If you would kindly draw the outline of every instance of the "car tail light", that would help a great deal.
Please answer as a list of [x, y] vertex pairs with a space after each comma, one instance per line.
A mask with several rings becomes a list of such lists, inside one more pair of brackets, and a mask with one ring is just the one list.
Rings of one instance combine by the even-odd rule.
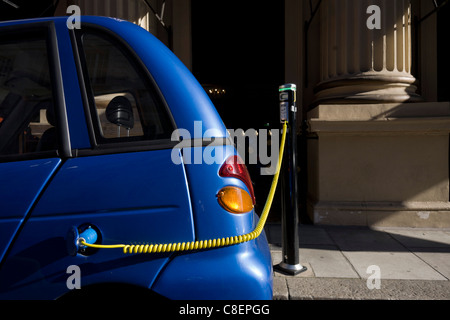
[[221, 189], [217, 195], [219, 202], [223, 208], [230, 212], [235, 213], [245, 213], [251, 211], [253, 208], [253, 202], [249, 194], [244, 190], [237, 187], [229, 186]]
[[242, 159], [238, 156], [230, 156], [225, 162], [222, 166], [219, 171], [219, 175], [222, 177], [233, 177], [239, 179], [244, 182], [250, 192], [250, 196], [254, 206], [256, 202], [255, 199], [254, 191], [251, 179], [248, 171]]

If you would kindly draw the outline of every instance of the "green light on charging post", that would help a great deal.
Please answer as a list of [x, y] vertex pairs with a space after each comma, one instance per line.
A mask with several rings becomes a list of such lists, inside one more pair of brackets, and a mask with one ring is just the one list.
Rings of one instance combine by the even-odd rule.
[[294, 84], [289, 84], [285, 85], [279, 87], [279, 92], [288, 91], [296, 91], [296, 85]]

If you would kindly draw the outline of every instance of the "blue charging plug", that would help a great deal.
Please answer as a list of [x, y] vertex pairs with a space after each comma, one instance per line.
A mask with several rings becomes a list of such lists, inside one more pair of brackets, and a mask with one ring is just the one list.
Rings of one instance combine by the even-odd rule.
[[68, 233], [67, 238], [67, 249], [69, 254], [73, 256], [80, 252], [83, 252], [87, 247], [81, 244], [82, 239], [89, 244], [93, 244], [97, 241], [98, 237], [97, 231], [90, 226], [86, 226], [81, 233], [77, 227], [73, 227]]
[[80, 249], [84, 249], [88, 247], [82, 245], [81, 243], [81, 239], [84, 239], [85, 242], [89, 244], [94, 244], [97, 240], [97, 233], [94, 228], [93, 228], [90, 226], [88, 226], [79, 236], [77, 243]]

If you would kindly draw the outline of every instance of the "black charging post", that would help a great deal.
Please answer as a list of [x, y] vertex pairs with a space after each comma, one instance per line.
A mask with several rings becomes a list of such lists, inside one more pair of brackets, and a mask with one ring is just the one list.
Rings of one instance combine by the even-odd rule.
[[287, 129], [285, 151], [282, 166], [281, 178], [282, 212], [281, 216], [282, 234], [282, 262], [274, 267], [281, 272], [293, 275], [306, 271], [308, 269], [299, 263], [299, 246], [298, 223], [298, 198], [297, 175], [297, 137], [296, 126], [297, 116], [296, 93], [296, 84], [285, 84], [279, 87], [280, 113], [280, 123], [288, 122]]

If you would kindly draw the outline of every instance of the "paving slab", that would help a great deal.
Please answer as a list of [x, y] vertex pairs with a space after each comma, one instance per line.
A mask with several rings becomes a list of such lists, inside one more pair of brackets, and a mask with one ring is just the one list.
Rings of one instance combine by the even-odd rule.
[[381, 279], [392, 279], [415, 280], [448, 280], [433, 268], [411, 252], [365, 252], [361, 251], [353, 252], [342, 251], [361, 278], [366, 279], [374, 273], [367, 269], [371, 266], [375, 266], [379, 268], [381, 275]]
[[287, 282], [285, 277], [274, 277], [273, 282], [273, 300], [289, 300], [289, 291], [287, 286]]
[[313, 248], [302, 248], [299, 250], [301, 258], [308, 262], [312, 269], [316, 277], [343, 278], [359, 278], [358, 274], [348, 260], [336, 246], [322, 245], [317, 245]]
[[291, 300], [326, 300], [330, 299], [334, 300], [343, 299], [347, 300], [362, 299], [375, 299], [380, 300], [381, 296], [379, 290], [369, 290], [366, 285], [366, 281], [359, 279], [345, 279], [323, 278], [295, 278], [291, 279], [287, 279], [287, 284]]
[[412, 252], [448, 280], [450, 280], [450, 251], [448, 252], [435, 251], [435, 252], [431, 251], [425, 252], [419, 251], [412, 248]]
[[450, 300], [450, 281], [432, 281], [410, 280], [385, 280], [381, 282], [380, 289], [369, 289], [366, 280], [362, 279], [344, 279], [322, 278], [291, 278], [287, 279], [290, 300], [383, 300]]
[[345, 251], [384, 252], [405, 251], [405, 247], [388, 234], [382, 231], [373, 230], [366, 228], [346, 228], [330, 227], [326, 230], [334, 242], [339, 248], [340, 250]]
[[417, 230], [409, 228], [403, 229], [382, 230], [386, 233], [390, 235], [404, 246], [408, 248], [450, 248], [450, 232], [441, 230]]

